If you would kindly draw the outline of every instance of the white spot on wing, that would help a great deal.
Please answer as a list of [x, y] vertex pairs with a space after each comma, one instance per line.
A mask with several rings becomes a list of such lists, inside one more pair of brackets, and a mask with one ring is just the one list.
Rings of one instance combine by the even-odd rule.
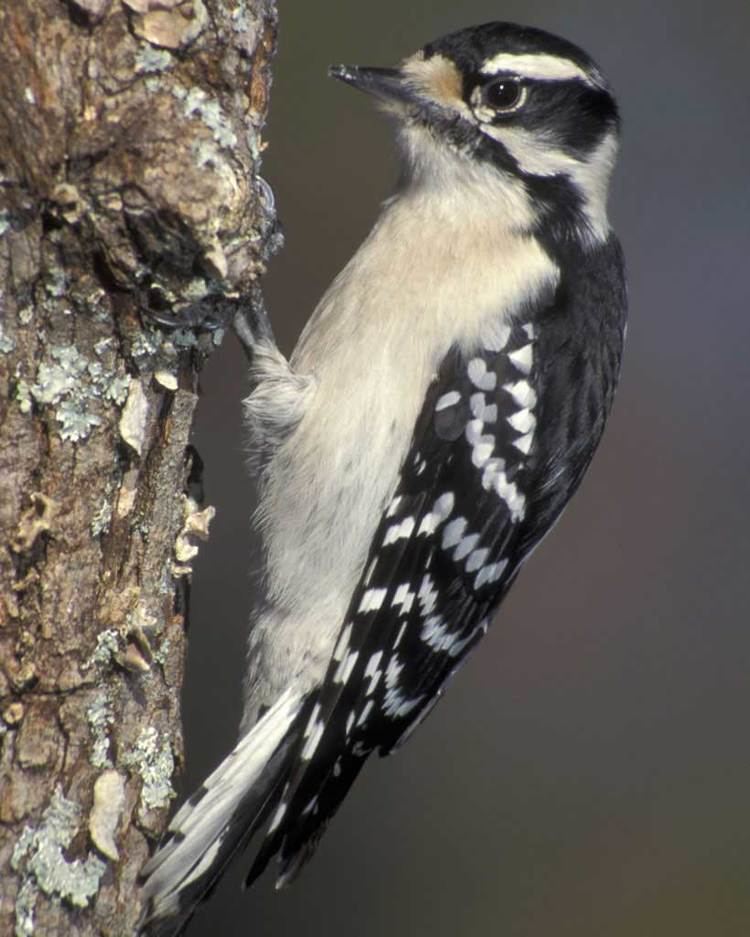
[[338, 661], [342, 660], [348, 648], [352, 630], [352, 624], [349, 622], [343, 630], [340, 636], [333, 654], [334, 660]]
[[400, 627], [399, 631], [393, 644], [393, 650], [397, 649], [400, 643], [407, 626], [407, 621], [404, 621]]
[[503, 389], [510, 393], [515, 403], [522, 407], [533, 408], [537, 401], [536, 393], [527, 380], [521, 380], [513, 384], [508, 384], [504, 385]]
[[480, 358], [474, 358], [469, 363], [467, 367], [467, 372], [470, 380], [478, 389], [483, 390], [490, 391], [495, 388], [497, 379], [494, 372], [488, 372], [486, 364], [484, 360]]
[[473, 393], [470, 399], [470, 408], [473, 417], [480, 421], [484, 421], [484, 416], [483, 416], [486, 404], [486, 399], [485, 394], [481, 392]]
[[494, 436], [487, 436], [482, 438], [489, 441], [484, 441], [474, 446], [472, 452], [472, 463], [478, 468], [482, 468], [491, 457], [494, 450]]
[[309, 719], [303, 736], [305, 739], [309, 737], [317, 721], [321, 711], [321, 707], [320, 703], [316, 703]]
[[467, 526], [467, 522], [466, 518], [458, 517], [446, 525], [443, 531], [442, 540], [442, 549], [447, 550], [459, 543]]
[[424, 574], [419, 590], [418, 595], [421, 611], [423, 615], [429, 615], [433, 610], [438, 597], [438, 593], [434, 586], [433, 580], [429, 574]]
[[497, 563], [484, 566], [478, 571], [474, 584], [474, 588], [478, 589], [487, 583], [492, 583], [498, 580], [502, 575], [507, 566], [508, 560], [503, 560]]
[[526, 434], [533, 430], [536, 425], [536, 419], [529, 409], [523, 409], [508, 418], [507, 422], [518, 432], [522, 434]]
[[403, 497], [397, 496], [392, 499], [389, 505], [386, 513], [386, 517], [392, 517], [398, 510]]
[[334, 675], [334, 682], [344, 684], [348, 682], [359, 655], [358, 651], [351, 651], [339, 665]]
[[447, 625], [440, 616], [430, 616], [425, 622], [420, 636], [429, 647], [435, 651], [445, 652], [454, 657], [459, 655], [474, 637], [474, 630], [467, 637], [462, 639], [457, 633], [448, 631]]
[[415, 524], [414, 516], [408, 516], [399, 523], [392, 525], [387, 531], [383, 543], [387, 546], [399, 539], [407, 538], [411, 536], [414, 530]]
[[357, 720], [356, 724], [357, 728], [365, 723], [374, 705], [374, 700], [369, 699], [363, 708], [361, 714]]
[[372, 695], [383, 672], [379, 669], [380, 662], [382, 658], [382, 651], [378, 651], [373, 654], [368, 661], [364, 674], [365, 678], [369, 679], [369, 685], [366, 691], [366, 696]]
[[509, 358], [516, 368], [525, 374], [529, 374], [531, 370], [533, 362], [533, 348], [531, 344], [527, 344], [509, 355]]
[[380, 609], [386, 596], [387, 590], [383, 588], [378, 589], [368, 589], [363, 596], [358, 611], [360, 613], [364, 613], [372, 611], [376, 611]]
[[447, 492], [439, 497], [435, 502], [430, 512], [425, 515], [419, 527], [418, 534], [432, 534], [440, 523], [447, 519], [453, 509], [455, 502], [455, 495], [451, 492]]
[[302, 761], [308, 761], [312, 758], [323, 735], [324, 727], [322, 721], [317, 721], [309, 735], [300, 756]]
[[500, 474], [504, 471], [505, 465], [505, 461], [499, 458], [495, 458], [490, 460], [484, 468], [482, 476], [482, 485], [485, 490], [489, 490], [494, 487]]
[[484, 548], [473, 551], [468, 558], [466, 564], [466, 571], [471, 573], [480, 568], [484, 563], [489, 553], [489, 549]]
[[467, 423], [465, 431], [466, 438], [470, 445], [474, 446], [482, 437], [482, 433], [484, 426], [483, 419], [473, 419]]
[[459, 545], [454, 552], [453, 557], [455, 561], [460, 561], [470, 553], [473, 551], [480, 538], [480, 534], [470, 534], [462, 539]]
[[392, 602], [392, 606], [402, 605], [402, 614], [408, 614], [412, 607], [416, 594], [410, 590], [410, 583], [406, 582], [399, 585], [396, 590]]
[[526, 455], [528, 455], [530, 451], [533, 440], [533, 432], [529, 432], [529, 433], [514, 441], [513, 445], [520, 451]]
[[279, 827], [287, 810], [287, 805], [285, 802], [281, 802], [278, 806], [275, 812], [272, 820], [268, 828], [268, 834], [272, 833]]
[[497, 475], [495, 482], [495, 490], [500, 497], [505, 503], [511, 515], [512, 521], [518, 521], [523, 518], [525, 510], [525, 499], [514, 483], [508, 481], [504, 471]]
[[455, 405], [461, 400], [459, 391], [450, 391], [439, 398], [436, 403], [435, 410], [437, 412]]
[[383, 703], [383, 710], [386, 715], [392, 718], [400, 718], [407, 715], [420, 704], [425, 696], [421, 695], [413, 699], [409, 699], [403, 696], [398, 687], [398, 681], [404, 666], [399, 662], [398, 657], [394, 654], [389, 662], [386, 672], [385, 683], [387, 691]]

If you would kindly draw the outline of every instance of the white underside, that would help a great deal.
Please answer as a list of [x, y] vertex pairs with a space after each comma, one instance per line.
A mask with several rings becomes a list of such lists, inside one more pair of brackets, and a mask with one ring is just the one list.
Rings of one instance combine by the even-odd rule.
[[556, 281], [557, 268], [535, 240], [523, 232], [530, 227], [531, 213], [522, 185], [509, 178], [503, 186], [496, 171], [444, 148], [406, 139], [404, 144], [418, 152], [420, 180], [387, 204], [375, 228], [323, 298], [301, 338], [291, 361], [296, 373], [312, 375], [313, 385], [301, 422], [272, 458], [262, 494], [260, 517], [269, 572], [267, 595], [270, 611], [256, 623], [251, 639], [257, 677], [248, 689], [247, 713], [250, 720], [261, 696], [270, 701], [290, 682], [302, 693], [322, 678], [380, 517], [394, 489], [428, 385], [453, 342], [469, 351], [480, 346], [517, 308]]

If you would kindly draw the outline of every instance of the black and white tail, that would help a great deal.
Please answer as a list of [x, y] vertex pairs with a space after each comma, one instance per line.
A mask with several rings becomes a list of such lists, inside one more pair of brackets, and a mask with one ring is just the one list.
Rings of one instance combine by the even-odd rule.
[[144, 912], [140, 923], [141, 933], [154, 937], [174, 937], [182, 932], [199, 903], [217, 882], [229, 861], [263, 823], [278, 801], [286, 778], [289, 755], [299, 735], [300, 717], [305, 701], [301, 695], [287, 691], [264, 715], [174, 816], [157, 851], [142, 869]]

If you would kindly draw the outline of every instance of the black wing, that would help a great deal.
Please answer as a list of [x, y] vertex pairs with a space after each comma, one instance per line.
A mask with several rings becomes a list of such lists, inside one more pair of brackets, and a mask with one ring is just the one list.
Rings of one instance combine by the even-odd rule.
[[579, 306], [580, 328], [571, 328], [569, 302], [563, 311], [554, 304], [532, 320], [501, 326], [483, 350], [468, 356], [454, 349], [446, 356], [428, 392], [395, 493], [378, 527], [363, 576], [355, 592], [328, 671], [298, 749], [296, 763], [249, 879], [259, 876], [271, 856], [280, 851], [280, 884], [290, 880], [314, 851], [320, 836], [371, 752], [390, 753], [428, 713], [467, 652], [486, 631], [491, 617], [525, 558], [550, 527], [577, 486], [599, 440], [617, 379], [622, 339], [622, 315], [602, 317], [600, 307]]

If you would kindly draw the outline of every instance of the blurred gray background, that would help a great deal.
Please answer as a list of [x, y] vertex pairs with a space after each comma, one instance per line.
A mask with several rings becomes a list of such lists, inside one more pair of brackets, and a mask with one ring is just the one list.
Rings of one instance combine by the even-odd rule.
[[[396, 172], [389, 128], [366, 98], [325, 78], [328, 63], [393, 64], [432, 38], [469, 24], [500, 18], [541, 26], [583, 45], [609, 73], [623, 108], [624, 144], [610, 206], [629, 264], [631, 319], [623, 382], [605, 441], [574, 504], [521, 576], [494, 627], [431, 718], [397, 757], [371, 761], [325, 837], [318, 855], [294, 887], [277, 895], [267, 875], [252, 893], [240, 892], [241, 862], [195, 921], [190, 935], [273, 937], [434, 937], [746, 937], [750, 932], [750, 576], [749, 309], [750, 227], [750, 4], [743, 2], [492, 2], [319, 0], [315, 3], [281, 2], [280, 52], [276, 63], [265, 173], [275, 190], [288, 244], [266, 278], [267, 299], [282, 346], [288, 351], [322, 291], [368, 230]], [[219, 512], [196, 565], [185, 714], [188, 763], [185, 788], [195, 786], [234, 743], [247, 614], [251, 493], [244, 466], [240, 400], [245, 390], [242, 355], [229, 337], [205, 370], [195, 442], [205, 461], [207, 498]]]

